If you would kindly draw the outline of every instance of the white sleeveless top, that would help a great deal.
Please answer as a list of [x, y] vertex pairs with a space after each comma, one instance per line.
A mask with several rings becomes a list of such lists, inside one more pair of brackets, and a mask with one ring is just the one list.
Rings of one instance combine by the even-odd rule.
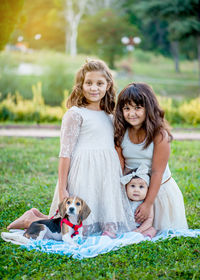
[[[129, 169], [135, 169], [139, 167], [142, 163], [148, 166], [150, 171], [151, 171], [152, 162], [154, 146], [154, 145], [153, 141], [147, 148], [143, 149], [143, 148], [145, 141], [139, 144], [134, 144], [130, 139], [128, 134], [128, 130], [126, 130], [121, 146], [122, 150], [122, 153], [125, 160], [125, 167]], [[166, 168], [163, 174], [162, 181], [162, 183], [166, 181], [171, 175], [171, 173], [168, 164], [167, 164]]]

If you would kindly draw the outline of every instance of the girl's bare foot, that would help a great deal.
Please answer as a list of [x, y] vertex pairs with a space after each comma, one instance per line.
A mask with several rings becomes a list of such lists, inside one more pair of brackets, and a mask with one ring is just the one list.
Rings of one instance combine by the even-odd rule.
[[48, 219], [48, 216], [43, 214], [44, 213], [42, 213], [36, 208], [32, 208], [31, 210], [37, 217], [45, 219]]
[[146, 236], [150, 237], [152, 240], [153, 236], [154, 238], [157, 232], [155, 228], [153, 227], [150, 228], [145, 231], [141, 233], [145, 236]]
[[31, 223], [37, 220], [45, 219], [49, 217], [43, 214], [38, 210], [35, 208], [33, 208], [27, 211], [20, 217], [10, 224], [9, 225], [7, 228], [8, 230], [13, 229], [19, 229], [23, 228], [25, 229], [29, 227]]
[[115, 233], [107, 231], [105, 231], [101, 234], [104, 236], [109, 236], [111, 238], [116, 238], [117, 236]]

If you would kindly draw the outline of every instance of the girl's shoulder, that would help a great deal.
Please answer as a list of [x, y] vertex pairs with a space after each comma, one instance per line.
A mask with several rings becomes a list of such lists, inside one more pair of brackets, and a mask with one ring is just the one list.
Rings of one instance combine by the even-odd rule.
[[154, 138], [153, 142], [154, 144], [158, 144], [162, 142], [166, 142], [168, 143], [170, 142], [170, 138], [168, 133], [167, 130], [163, 129], [159, 131]]
[[63, 116], [63, 120], [68, 120], [72, 119], [70, 120], [82, 119], [82, 116], [80, 112], [79, 107], [75, 106], [74, 106], [70, 108], [65, 112]]

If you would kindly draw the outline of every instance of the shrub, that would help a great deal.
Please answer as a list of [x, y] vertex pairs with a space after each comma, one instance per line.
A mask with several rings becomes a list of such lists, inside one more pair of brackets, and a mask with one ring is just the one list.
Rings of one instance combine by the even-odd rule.
[[[33, 98], [32, 100], [24, 100], [20, 93], [16, 91], [15, 95], [8, 94], [7, 98], [3, 100], [0, 104], [0, 120], [3, 121], [7, 120], [22, 121], [30, 121], [43, 122], [47, 121], [48, 122], [57, 121], [61, 120], [64, 113], [66, 109], [62, 106], [50, 107], [52, 106], [45, 105], [44, 100], [42, 94], [42, 86], [41, 82], [36, 83], [38, 84], [32, 86]], [[67, 91], [65, 91], [64, 97], [66, 100]], [[64, 100], [63, 103], [64, 105]]]
[[175, 124], [173, 123], [179, 124], [183, 122], [184, 120], [177, 109], [177, 104], [175, 107], [174, 100], [173, 102], [172, 98], [166, 97], [157, 96], [158, 101], [162, 108], [165, 112], [165, 117], [170, 124]]
[[190, 124], [195, 125], [200, 123], [200, 97], [199, 97], [195, 99], [192, 99], [189, 103], [185, 102], [178, 108], [179, 113], [182, 117], [186, 123]]
[[[38, 82], [37, 84], [32, 86], [32, 92], [33, 96], [31, 101], [23, 98], [18, 91], [14, 95], [8, 94], [6, 98], [0, 103], [0, 121], [4, 121], [8, 120], [13, 121], [27, 121], [40, 123], [41, 122], [51, 122], [60, 121], [63, 115], [66, 110], [66, 100], [69, 93], [67, 90], [64, 90], [64, 97], [62, 102], [60, 106], [55, 106], [53, 107], [45, 104], [42, 92], [42, 83]], [[182, 124], [185, 122], [186, 124], [193, 125], [200, 124], [200, 98], [193, 99], [189, 102], [185, 101], [183, 104], [179, 103], [175, 103], [171, 98], [157, 96], [158, 100], [165, 112], [165, 117], [171, 125], [176, 124]]]

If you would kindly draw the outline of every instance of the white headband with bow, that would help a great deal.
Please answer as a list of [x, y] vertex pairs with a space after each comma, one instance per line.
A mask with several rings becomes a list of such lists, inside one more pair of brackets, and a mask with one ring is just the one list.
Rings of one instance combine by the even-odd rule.
[[124, 185], [125, 185], [130, 182], [132, 178], [136, 176], [144, 180], [147, 184], [149, 187], [150, 177], [148, 174], [149, 169], [148, 168], [145, 164], [141, 164], [137, 169], [137, 170], [120, 178], [120, 182]]

